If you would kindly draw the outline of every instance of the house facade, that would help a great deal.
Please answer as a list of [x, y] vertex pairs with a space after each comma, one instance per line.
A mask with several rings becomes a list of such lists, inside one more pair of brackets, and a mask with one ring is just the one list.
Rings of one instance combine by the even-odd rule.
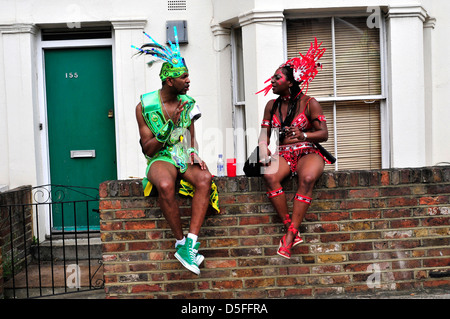
[[238, 174], [242, 174], [242, 165], [256, 145], [264, 107], [273, 94], [256, 94], [281, 63], [301, 52], [305, 53], [316, 37], [327, 50], [322, 60], [323, 68], [307, 92], [320, 102], [327, 117], [330, 139], [323, 145], [339, 159], [328, 170], [398, 168], [432, 166], [450, 162], [450, 148], [448, 144], [450, 110], [447, 105], [450, 95], [450, 65], [447, 61], [450, 48], [446, 33], [450, 26], [448, 1], [437, 0], [309, 1], [299, 0], [201, 0], [61, 1], [0, 1], [0, 191], [24, 185], [60, 184], [81, 186], [96, 185], [103, 180], [137, 178], [144, 175], [146, 163], [141, 151], [134, 110], [141, 94], [160, 89], [159, 63], [152, 64], [149, 57], [137, 57], [131, 45], [138, 46], [147, 41], [144, 31], [160, 42], [166, 42], [171, 25], [179, 25], [181, 51], [189, 67], [191, 83], [189, 94], [194, 97], [203, 114], [196, 124], [196, 134], [201, 156], [215, 174], [218, 154], [237, 159]]

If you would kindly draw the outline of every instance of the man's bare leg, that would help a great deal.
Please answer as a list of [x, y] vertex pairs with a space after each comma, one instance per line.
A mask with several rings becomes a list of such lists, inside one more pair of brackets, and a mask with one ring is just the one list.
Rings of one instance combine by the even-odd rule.
[[201, 227], [204, 221], [207, 210], [209, 203], [210, 194], [212, 178], [211, 173], [207, 170], [202, 170], [199, 165], [190, 165], [186, 171], [181, 177], [192, 184], [195, 188], [195, 192], [192, 201], [192, 212], [189, 233], [197, 235], [199, 234]]
[[164, 216], [168, 223], [176, 239], [180, 240], [184, 237], [181, 222], [180, 214], [178, 204], [175, 195], [177, 172], [176, 168], [170, 163], [162, 161], [156, 161], [151, 166], [148, 175], [149, 180], [158, 191], [158, 196], [159, 204]]

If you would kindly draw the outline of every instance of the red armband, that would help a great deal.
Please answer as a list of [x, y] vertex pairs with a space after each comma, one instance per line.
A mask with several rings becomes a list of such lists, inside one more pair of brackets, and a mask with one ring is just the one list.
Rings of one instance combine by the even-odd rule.
[[271, 124], [269, 120], [262, 120], [261, 126], [264, 127], [271, 127]]

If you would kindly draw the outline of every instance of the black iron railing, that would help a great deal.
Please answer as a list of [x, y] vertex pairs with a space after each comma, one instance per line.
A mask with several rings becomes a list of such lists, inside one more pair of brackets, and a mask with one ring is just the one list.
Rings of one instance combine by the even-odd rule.
[[75, 187], [59, 185], [45, 185], [16, 191], [1, 194], [0, 209], [0, 245], [2, 256], [4, 287], [4, 298], [31, 298], [98, 289], [102, 289], [104, 284], [99, 227], [99, 208], [98, 189], [85, 187]]

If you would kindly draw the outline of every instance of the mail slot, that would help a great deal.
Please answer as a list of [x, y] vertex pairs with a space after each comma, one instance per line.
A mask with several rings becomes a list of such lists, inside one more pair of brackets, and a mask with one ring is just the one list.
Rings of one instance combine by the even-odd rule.
[[71, 158], [95, 158], [96, 156], [95, 150], [70, 150]]

